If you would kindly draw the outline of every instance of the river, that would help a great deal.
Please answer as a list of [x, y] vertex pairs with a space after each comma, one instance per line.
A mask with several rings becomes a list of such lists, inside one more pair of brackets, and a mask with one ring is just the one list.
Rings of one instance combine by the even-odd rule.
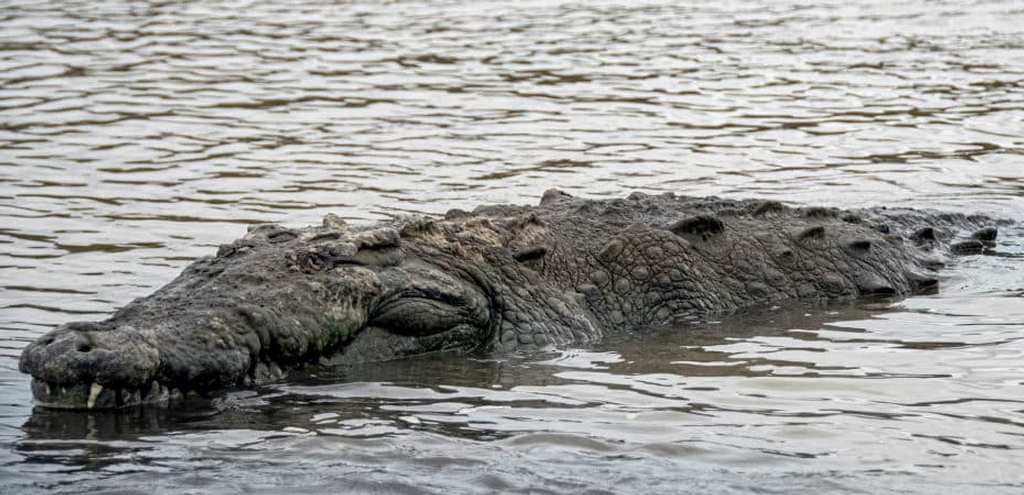
[[210, 254], [254, 223], [311, 224], [331, 211], [353, 223], [493, 203], [533, 203], [552, 185], [587, 198], [622, 197], [633, 191], [771, 198], [796, 204], [914, 206], [1024, 218], [1024, 5], [1009, 1], [631, 2], [491, 1], [205, 2], [0, 0], [0, 493], [229, 494], [355, 492], [388, 493], [1022, 493], [1024, 487], [1024, 230], [1006, 228], [994, 255], [964, 257], [943, 275], [941, 293], [891, 302], [788, 308], [615, 337], [591, 346], [492, 356], [443, 356], [324, 370], [173, 411], [88, 414], [32, 410], [28, 377], [17, 372], [17, 356], [27, 343], [63, 321], [98, 318], [170, 281], [191, 259]]

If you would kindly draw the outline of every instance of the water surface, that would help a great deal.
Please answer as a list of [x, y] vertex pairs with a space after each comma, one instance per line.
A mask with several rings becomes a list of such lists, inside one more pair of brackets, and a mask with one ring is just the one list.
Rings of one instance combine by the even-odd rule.
[[1020, 218], [1024, 208], [1024, 9], [1016, 1], [798, 2], [242, 2], [0, 1], [0, 493], [253, 493], [355, 491], [386, 493], [519, 492], [541, 493], [708, 492], [1019, 493], [1024, 487], [1024, 316], [1021, 232], [1005, 231], [997, 255], [967, 258], [945, 276], [942, 294], [886, 304], [793, 308], [616, 338], [590, 347], [471, 359], [446, 356], [327, 370], [182, 411], [84, 415], [32, 410], [27, 377], [17, 373], [17, 355], [28, 342], [63, 321], [98, 318], [167, 282], [190, 261], [243, 234], [246, 224], [274, 221], [296, 226], [313, 223], [329, 211], [355, 222], [497, 202], [530, 203], [553, 184], [587, 197], [618, 197], [634, 191], [772, 198], [797, 203], [931, 207]]

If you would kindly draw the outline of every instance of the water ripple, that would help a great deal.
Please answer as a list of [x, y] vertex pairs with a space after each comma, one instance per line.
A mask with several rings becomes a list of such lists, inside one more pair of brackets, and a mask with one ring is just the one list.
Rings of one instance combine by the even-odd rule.
[[1013, 1], [927, 2], [617, 2], [514, 2], [404, 1], [396, 3], [32, 1], [0, 0], [0, 323], [0, 462], [0, 490], [66, 492], [139, 488], [154, 492], [323, 491], [470, 492], [676, 492], [680, 478], [703, 492], [796, 491], [1020, 492], [1021, 406], [1021, 232], [1007, 232], [996, 256], [969, 258], [944, 282], [947, 292], [885, 308], [797, 309], [546, 354], [482, 360], [429, 359], [334, 371], [227, 398], [224, 409], [94, 417], [30, 411], [27, 379], [16, 372], [19, 349], [53, 325], [73, 319], [97, 317], [167, 282], [189, 261], [242, 234], [245, 224], [279, 221], [301, 226], [334, 212], [352, 222], [412, 212], [432, 214], [494, 202], [533, 202], [551, 184], [591, 197], [620, 197], [633, 190], [769, 197], [803, 203], [903, 205], [989, 212], [1020, 219], [1024, 146], [1024, 11]]

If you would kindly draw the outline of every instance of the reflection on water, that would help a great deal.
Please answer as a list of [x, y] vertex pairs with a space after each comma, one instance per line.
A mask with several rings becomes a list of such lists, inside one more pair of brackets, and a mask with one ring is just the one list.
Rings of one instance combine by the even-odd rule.
[[1020, 233], [1007, 233], [997, 255], [965, 259], [944, 282], [945, 293], [885, 307], [798, 308], [609, 340], [592, 348], [470, 359], [446, 356], [331, 370], [180, 411], [89, 416], [31, 410], [26, 377], [17, 373], [16, 357], [26, 343], [61, 321], [96, 318], [170, 280], [187, 262], [240, 235], [248, 222], [314, 223], [328, 211], [359, 222], [406, 212], [438, 213], [488, 202], [532, 202], [552, 183], [590, 197], [621, 196], [632, 190], [775, 197], [785, 201], [842, 205], [895, 204], [981, 211], [1020, 219], [1024, 186], [1024, 11], [1014, 2], [712, 2], [395, 2], [0, 2], [0, 482], [0, 492], [116, 490], [228, 492], [355, 490], [387, 492], [633, 490], [730, 492], [781, 489], [1019, 492], [1024, 428]]
[[745, 491], [754, 487], [852, 489], [873, 485], [942, 491], [949, 483], [1017, 489], [1024, 422], [1020, 359], [1024, 306], [1017, 297], [974, 295], [920, 298], [898, 305], [798, 309], [732, 317], [686, 329], [661, 329], [602, 343], [598, 347], [479, 359], [431, 356], [388, 363], [320, 370], [280, 385], [234, 393], [212, 404], [197, 404], [185, 411], [138, 410], [125, 414], [83, 414], [38, 410], [22, 426], [23, 437], [13, 445], [17, 482], [57, 488], [52, 472], [62, 473], [61, 481], [102, 488], [167, 482], [163, 489], [175, 493], [183, 479], [200, 491], [234, 491], [297, 484], [315, 491], [329, 486], [414, 493], [449, 487], [467, 491], [544, 489], [558, 492], [607, 485], [618, 491], [661, 486], [667, 492], [683, 479], [709, 485], [709, 491]]

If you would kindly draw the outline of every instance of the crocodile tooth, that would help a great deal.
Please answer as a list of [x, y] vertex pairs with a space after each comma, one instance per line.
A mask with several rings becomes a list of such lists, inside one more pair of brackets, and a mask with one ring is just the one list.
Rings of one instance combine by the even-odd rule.
[[95, 405], [97, 399], [103, 390], [103, 386], [95, 382], [91, 384], [87, 406], [88, 409], [93, 409]]

